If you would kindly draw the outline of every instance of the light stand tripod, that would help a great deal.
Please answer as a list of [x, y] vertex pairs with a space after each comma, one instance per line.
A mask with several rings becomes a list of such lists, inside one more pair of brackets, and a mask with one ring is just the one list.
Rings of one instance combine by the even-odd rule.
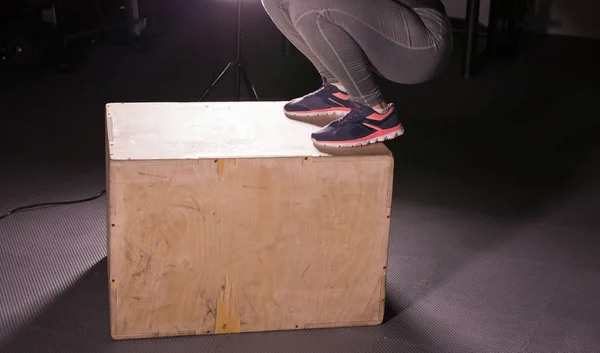
[[259, 100], [256, 92], [243, 66], [241, 59], [241, 0], [237, 0], [237, 29], [236, 52], [236, 58], [227, 64], [227, 65], [223, 70], [204, 92], [198, 100], [201, 101], [221, 79], [226, 74], [229, 69], [234, 68], [235, 70], [235, 78], [234, 85], [235, 89], [234, 94], [235, 101], [239, 101], [240, 85], [240, 73], [247, 87], [248, 92], [255, 100]]

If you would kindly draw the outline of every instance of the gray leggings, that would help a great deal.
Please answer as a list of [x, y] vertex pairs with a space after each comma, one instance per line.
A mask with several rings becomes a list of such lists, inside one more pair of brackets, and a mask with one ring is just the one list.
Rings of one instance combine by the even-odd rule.
[[416, 84], [431, 80], [441, 73], [446, 65], [453, 43], [452, 28], [444, 11], [432, 7], [412, 8], [400, 1], [388, 0], [262, 0], [262, 4], [276, 26], [291, 43], [311, 61], [321, 75], [329, 82], [342, 84], [348, 92], [352, 100], [370, 106], [376, 105], [384, 99], [374, 80], [373, 73], [377, 74], [391, 81], [404, 84]]

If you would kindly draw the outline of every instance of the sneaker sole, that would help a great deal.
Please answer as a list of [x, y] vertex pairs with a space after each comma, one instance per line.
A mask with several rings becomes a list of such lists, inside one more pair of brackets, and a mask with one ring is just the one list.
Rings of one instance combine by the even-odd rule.
[[285, 116], [290, 119], [319, 126], [324, 126], [341, 117], [349, 112], [349, 110], [329, 110], [331, 111], [307, 112], [292, 112], [284, 111]]
[[403, 127], [399, 125], [399, 127], [385, 134], [378, 136], [372, 137], [368, 136], [362, 139], [349, 141], [319, 141], [312, 139], [314, 144], [325, 147], [337, 147], [341, 148], [354, 147], [359, 147], [391, 140], [400, 136], [403, 135], [404, 131]]

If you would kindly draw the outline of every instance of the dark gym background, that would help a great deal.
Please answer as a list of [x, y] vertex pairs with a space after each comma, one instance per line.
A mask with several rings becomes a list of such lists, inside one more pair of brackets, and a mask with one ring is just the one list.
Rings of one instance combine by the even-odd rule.
[[[464, 78], [466, 1], [446, 1], [449, 8], [460, 12], [455, 21], [456, 48], [452, 62], [440, 79], [416, 87], [381, 82], [387, 98], [401, 108], [407, 134], [387, 144], [396, 158], [385, 324], [375, 327], [124, 341], [110, 339], [107, 296], [105, 196], [87, 202], [18, 212], [0, 220], [0, 352], [334, 352], [344, 349], [353, 352], [535, 352], [600, 353], [600, 207], [600, 47], [589, 19], [599, 8], [591, 1], [511, 1], [503, 7], [483, 2], [482, 13], [497, 6], [495, 21], [499, 35], [490, 47], [494, 56], [476, 56], [471, 79]], [[147, 19], [147, 28], [141, 38], [128, 36], [129, 9], [124, 1], [2, 1], [0, 39], [5, 60], [0, 63], [1, 151], [0, 214], [35, 203], [87, 199], [104, 189], [104, 106], [109, 101], [194, 101], [234, 54], [236, 14], [234, 1], [139, 0], [140, 16]], [[288, 48], [256, 0], [243, 0], [243, 61], [261, 100], [288, 100], [316, 89], [320, 79], [306, 60]], [[232, 100], [234, 76], [228, 74], [206, 100]], [[481, 17], [475, 50], [486, 49], [487, 15]], [[40, 23], [41, 9], [54, 4], [53, 19], [55, 26]]]

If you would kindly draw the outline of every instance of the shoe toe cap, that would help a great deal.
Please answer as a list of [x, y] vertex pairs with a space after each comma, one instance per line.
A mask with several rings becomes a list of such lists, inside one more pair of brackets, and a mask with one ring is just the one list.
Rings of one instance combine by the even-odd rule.
[[336, 133], [336, 128], [330, 124], [316, 131], [311, 134], [311, 138], [317, 140], [330, 140], [335, 137]]
[[302, 104], [297, 103], [293, 102], [290, 102], [284, 105], [284, 110], [290, 112], [295, 112], [308, 111], [309, 109], [308, 107]]

